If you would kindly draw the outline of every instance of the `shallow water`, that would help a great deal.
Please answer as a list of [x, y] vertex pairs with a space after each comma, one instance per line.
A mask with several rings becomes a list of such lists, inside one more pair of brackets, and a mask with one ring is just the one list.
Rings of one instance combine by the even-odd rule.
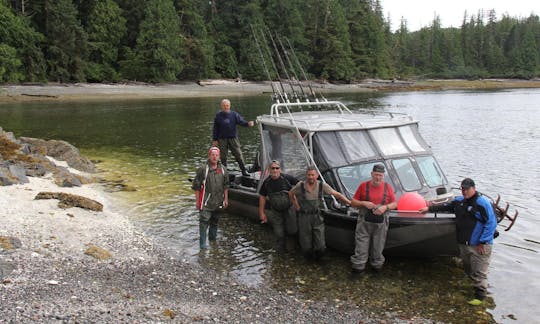
[[[204, 161], [210, 138], [213, 116], [219, 106], [219, 99], [212, 98], [69, 104], [21, 104], [0, 106], [0, 126], [20, 136], [64, 139], [79, 147], [83, 153], [98, 161], [98, 167], [108, 182], [106, 188], [119, 203], [119, 212], [127, 210], [133, 221], [160, 244], [168, 247], [172, 255], [229, 273], [248, 285], [268, 285], [292, 294], [299, 293], [305, 299], [327, 298], [338, 307], [351, 304], [371, 308], [375, 312], [388, 311], [404, 318], [419, 316], [451, 322], [461, 322], [466, 318], [504, 322], [535, 322], [540, 313], [533, 303], [540, 299], [538, 251], [540, 247], [539, 220], [533, 212], [540, 208], [539, 170], [540, 132], [536, 126], [540, 119], [540, 90], [504, 90], [500, 91], [454, 91], [332, 95], [357, 109], [373, 109], [408, 113], [420, 121], [420, 129], [452, 183], [456, 186], [465, 175], [474, 178], [480, 191], [490, 195], [503, 194], [503, 199], [512, 202], [520, 211], [519, 219], [514, 228], [497, 239], [489, 275], [493, 300], [489, 302], [488, 313], [474, 312], [463, 302], [471, 296], [468, 282], [452, 259], [419, 260], [390, 258], [381, 276], [368, 275], [360, 280], [351, 281], [347, 255], [330, 252], [324, 265], [307, 263], [297, 255], [279, 255], [272, 250], [272, 234], [266, 226], [244, 220], [240, 215], [224, 215], [221, 220], [218, 245], [199, 255], [197, 240], [197, 215], [193, 208], [194, 198], [187, 179], [193, 176], [196, 166]], [[268, 110], [269, 96], [231, 98], [234, 109], [251, 119]], [[257, 146], [256, 128], [240, 128], [240, 134], [246, 161], [251, 161]]]

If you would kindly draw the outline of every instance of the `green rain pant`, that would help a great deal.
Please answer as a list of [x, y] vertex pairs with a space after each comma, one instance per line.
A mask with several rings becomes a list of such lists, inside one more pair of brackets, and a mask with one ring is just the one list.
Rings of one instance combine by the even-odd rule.
[[318, 258], [323, 254], [326, 248], [325, 239], [325, 229], [323, 217], [321, 216], [319, 212], [315, 213], [306, 213], [300, 212], [298, 216], [298, 228], [299, 242], [302, 253], [307, 256]]

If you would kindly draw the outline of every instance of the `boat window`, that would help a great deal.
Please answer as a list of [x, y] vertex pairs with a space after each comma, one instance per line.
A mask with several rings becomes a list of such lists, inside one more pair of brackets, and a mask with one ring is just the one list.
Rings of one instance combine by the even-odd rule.
[[376, 153], [371, 143], [366, 131], [341, 131], [337, 132], [330, 131], [326, 132], [317, 132], [315, 135], [316, 146], [318, 154], [324, 154], [324, 163], [331, 167], [340, 166], [349, 164], [375, 157]]
[[319, 132], [315, 134], [316, 143], [319, 148], [320, 146], [320, 151], [324, 156], [324, 158], [329, 166], [333, 166], [346, 164], [346, 159], [342, 150], [335, 132]]
[[[337, 173], [343, 185], [349, 194], [349, 197], [352, 197], [356, 191], [359, 185], [363, 182], [371, 179], [371, 174], [374, 164], [382, 162], [377, 161], [375, 162], [345, 166], [337, 169]], [[391, 183], [388, 177], [388, 173], [385, 173], [385, 181]]]
[[392, 160], [392, 164], [396, 172], [404, 190], [407, 191], [415, 191], [420, 190], [422, 186], [417, 174], [410, 160], [406, 158], [404, 159], [400, 159]]
[[403, 126], [399, 127], [399, 131], [409, 149], [414, 152], [425, 152], [426, 150], [419, 141], [419, 140], [412, 128], [411, 125], [406, 125], [408, 126]]
[[446, 180], [443, 175], [443, 173], [435, 159], [431, 156], [424, 156], [418, 157], [416, 159], [421, 172], [426, 182], [429, 187], [435, 187], [440, 186], [446, 184]]
[[376, 154], [374, 150], [371, 145], [366, 131], [343, 131], [338, 133], [341, 138], [342, 142], [345, 143], [345, 149], [347, 153], [350, 162], [352, 162], [375, 156]]
[[283, 172], [296, 176], [300, 174], [304, 174], [308, 163], [308, 159], [302, 144], [295, 132], [291, 129], [280, 128], [267, 126], [265, 124], [262, 135], [263, 147], [265, 152], [262, 158], [263, 164], [263, 170], [272, 160], [276, 160], [280, 161]]
[[396, 129], [397, 128], [381, 128], [377, 129], [373, 129], [369, 131], [370, 134], [380, 149], [383, 154], [387, 156], [390, 155], [402, 154], [409, 153], [409, 151], [402, 141]]

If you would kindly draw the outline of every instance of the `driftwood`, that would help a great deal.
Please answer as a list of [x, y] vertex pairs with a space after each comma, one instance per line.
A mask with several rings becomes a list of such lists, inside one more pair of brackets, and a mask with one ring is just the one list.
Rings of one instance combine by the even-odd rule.
[[64, 209], [72, 207], [78, 207], [94, 211], [103, 211], [103, 205], [97, 201], [84, 197], [72, 194], [60, 192], [39, 192], [34, 199], [58, 199], [59, 201], [58, 206]]
[[58, 96], [56, 95], [51, 95], [37, 94], [33, 94], [21, 93], [21, 96], [37, 97], [52, 98], [58, 98]]

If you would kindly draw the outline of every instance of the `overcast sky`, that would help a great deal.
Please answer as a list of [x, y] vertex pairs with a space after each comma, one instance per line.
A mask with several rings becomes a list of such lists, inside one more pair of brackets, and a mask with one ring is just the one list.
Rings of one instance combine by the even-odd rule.
[[383, 10], [383, 14], [386, 19], [390, 15], [392, 26], [392, 30], [399, 28], [400, 22], [402, 17], [406, 19], [409, 31], [415, 31], [423, 27], [430, 26], [435, 14], [439, 15], [443, 29], [451, 26], [456, 27], [460, 27], [466, 10], [469, 18], [471, 14], [477, 14], [479, 9], [483, 9], [487, 15], [488, 10], [494, 9], [499, 20], [503, 14], [508, 14], [513, 17], [527, 17], [532, 13], [540, 15], [540, 0], [380, 0]]

